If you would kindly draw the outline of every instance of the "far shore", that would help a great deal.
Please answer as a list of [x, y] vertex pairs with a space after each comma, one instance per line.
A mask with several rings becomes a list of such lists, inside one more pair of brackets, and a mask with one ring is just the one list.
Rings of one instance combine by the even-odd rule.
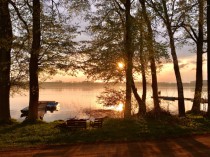
[[[40, 86], [44, 88], [53, 87], [67, 87], [80, 86], [84, 86], [89, 87], [87, 86], [94, 87], [92, 86], [96, 87], [99, 86], [102, 87], [100, 86], [110, 85], [123, 86], [126, 84], [122, 82], [121, 83], [111, 82], [108, 83], [100, 82], [85, 81], [81, 82], [67, 82], [57, 81], [55, 82], [44, 82], [40, 83]], [[177, 86], [176, 83], [172, 82], [173, 83], [167, 82], [159, 82], [158, 85], [162, 87], [175, 87]], [[194, 87], [195, 85], [195, 81], [191, 81], [193, 82], [183, 83], [184, 88], [185, 87]], [[207, 87], [207, 82], [208, 81], [204, 80], [203, 85], [204, 88]], [[136, 82], [136, 86], [140, 86], [143, 84], [140, 82]], [[150, 85], [150, 83], [147, 84]]]

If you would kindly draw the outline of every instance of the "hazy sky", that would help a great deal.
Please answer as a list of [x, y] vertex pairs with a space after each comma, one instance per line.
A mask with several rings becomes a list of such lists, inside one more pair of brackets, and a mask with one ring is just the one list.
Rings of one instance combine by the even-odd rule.
[[[177, 55], [178, 57], [180, 70], [182, 78], [182, 81], [185, 82], [195, 81], [196, 65], [196, 56], [195, 52], [192, 51], [193, 47], [191, 46], [184, 46], [181, 48], [177, 48]], [[158, 81], [159, 82], [176, 82], [175, 76], [173, 68], [173, 63], [168, 63], [164, 64], [161, 70], [157, 73]], [[78, 73], [80, 74], [76, 77], [59, 75], [54, 76], [51, 80], [46, 80], [49, 81], [56, 81], [60, 80], [64, 82], [84, 81], [87, 80], [86, 75], [85, 77], [82, 73]], [[80, 30], [84, 30], [88, 23], [83, 21], [82, 18], [77, 16], [73, 21], [72, 19], [72, 23], [78, 23], [80, 27]], [[206, 58], [206, 54], [204, 54], [203, 57], [204, 62], [203, 63], [203, 79], [206, 80], [207, 78], [207, 69]], [[83, 34], [77, 37], [75, 41], [86, 40], [90, 37], [85, 33], [83, 33]], [[170, 48], [169, 50], [169, 55], [170, 53]]]
[[[188, 52], [184, 52], [187, 53], [183, 56], [179, 55], [179, 62], [182, 79], [183, 82], [186, 82], [195, 81], [196, 65], [196, 54]], [[160, 72], [157, 73], [158, 81], [159, 82], [176, 82], [175, 76], [173, 68], [173, 63], [167, 63], [165, 64], [164, 64], [160, 71]], [[60, 80], [64, 82], [74, 82], [83, 81], [87, 80], [85, 76], [81, 73], [79, 73], [78, 77], [67, 76], [59, 75], [54, 76], [53, 79], [47, 81], [56, 81]], [[206, 54], [204, 54], [203, 74], [203, 79], [206, 80], [207, 78], [207, 71], [206, 58]]]
[[[177, 47], [177, 55], [178, 57], [180, 70], [182, 78], [182, 81], [185, 82], [195, 81], [196, 67], [196, 56], [195, 52], [192, 51], [192, 47], [186, 46], [182, 47], [184, 48], [178, 49]], [[175, 76], [173, 68], [173, 63], [165, 63], [161, 69], [157, 74], [158, 80], [158, 82], [176, 82]], [[82, 73], [78, 73], [80, 74], [76, 77], [59, 75], [54, 76], [51, 80], [46, 80], [49, 81], [56, 81], [60, 80], [64, 82], [78, 82], [87, 80], [86, 75], [85, 77]], [[206, 54], [204, 54], [203, 57], [203, 79], [206, 80], [207, 80], [207, 69], [206, 58]], [[77, 37], [77, 40], [81, 40], [88, 39], [88, 35], [84, 34], [86, 35], [84, 35]], [[170, 53], [170, 48], [169, 50], [169, 55]]]

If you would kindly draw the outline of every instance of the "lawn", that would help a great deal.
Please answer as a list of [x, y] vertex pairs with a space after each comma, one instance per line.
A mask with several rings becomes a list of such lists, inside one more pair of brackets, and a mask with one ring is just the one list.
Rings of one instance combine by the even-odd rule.
[[189, 114], [184, 118], [179, 118], [175, 116], [164, 116], [160, 118], [147, 118], [115, 119], [108, 118], [104, 120], [103, 127], [95, 129], [89, 127], [85, 130], [78, 130], [72, 131], [68, 129], [57, 127], [61, 122], [57, 121], [49, 123], [39, 121], [39, 122], [33, 124], [27, 123], [20, 123], [16, 122], [12, 124], [8, 125], [0, 125], [0, 149], [15, 147], [28, 147], [42, 145], [56, 145], [78, 143], [108, 142], [127, 141], [136, 141], [141, 140], [160, 139], [182, 137], [194, 135], [199, 134], [206, 134], [210, 133], [210, 120], [205, 119], [201, 116], [194, 116]]

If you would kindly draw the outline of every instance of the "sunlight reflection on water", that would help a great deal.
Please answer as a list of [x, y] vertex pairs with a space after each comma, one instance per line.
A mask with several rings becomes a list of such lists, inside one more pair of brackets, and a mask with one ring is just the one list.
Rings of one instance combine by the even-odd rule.
[[[60, 88], [40, 89], [40, 101], [48, 100], [46, 101], [52, 100], [56, 101], [60, 103], [60, 110], [52, 113], [48, 111], [47, 112], [44, 117], [44, 120], [50, 122], [48, 121], [61, 120], [65, 120], [69, 118], [77, 117], [80, 115], [81, 117], [88, 118], [88, 115], [85, 115], [84, 110], [107, 109], [100, 104], [96, 103], [97, 97], [104, 89], [103, 86], [91, 87], [75, 86], [73, 87]], [[10, 101], [11, 107], [11, 116], [19, 121], [23, 121], [24, 119], [25, 118], [20, 118], [21, 113], [20, 110], [27, 106], [28, 106], [28, 101], [29, 97], [27, 92], [24, 92], [24, 95], [15, 95], [13, 98], [12, 96]], [[172, 102], [166, 101], [162, 101], [162, 102], [161, 106], [167, 110], [175, 114], [177, 114], [177, 101]], [[176, 87], [159, 87], [162, 96], [171, 96], [175, 97], [177, 96]], [[185, 90], [185, 97], [189, 97], [192, 98], [193, 96], [194, 88], [192, 87], [186, 87]], [[150, 88], [148, 91], [147, 100], [147, 104], [152, 104], [151, 93], [152, 93]], [[185, 101], [186, 105], [185, 104], [186, 111], [191, 109], [192, 104], [193, 103], [189, 101]], [[122, 87], [122, 86], [116, 86], [115, 89], [123, 88]], [[151, 109], [153, 105], [149, 105], [148, 108]], [[139, 94], [141, 95], [140, 91]]]

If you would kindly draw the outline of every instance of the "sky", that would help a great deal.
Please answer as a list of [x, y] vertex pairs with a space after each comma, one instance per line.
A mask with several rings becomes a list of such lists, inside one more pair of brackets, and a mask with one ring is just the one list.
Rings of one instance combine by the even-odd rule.
[[[188, 54], [190, 55], [183, 56], [179, 58], [179, 65], [182, 78], [182, 81], [187, 83], [193, 81], [195, 81], [196, 71], [196, 54]], [[158, 78], [158, 82], [176, 82], [175, 76], [173, 68], [173, 64], [171, 63], [166, 63], [168, 64], [164, 64], [162, 70], [157, 74]], [[204, 55], [203, 70], [203, 79], [206, 80], [207, 78], [207, 65], [205, 60], [206, 56], [207, 55]]]
[[[182, 82], [186, 82], [187, 83], [193, 81], [195, 81], [196, 71], [196, 53], [192, 51], [193, 48], [188, 45], [185, 45], [181, 48], [177, 47], [177, 55], [179, 62], [179, 66], [181, 74], [182, 80]], [[176, 82], [176, 80], [173, 67], [173, 63], [169, 63], [164, 63], [162, 67], [158, 72], [157, 74], [158, 82], [167, 82], [172, 83]], [[46, 81], [55, 81], [72, 82], [76, 82], [87, 81], [87, 77], [81, 72], [79, 72], [78, 76], [74, 77], [66, 75], [67, 76], [60, 75], [56, 75], [49, 80]], [[79, 23], [80, 29], [80, 30], [84, 30], [88, 23], [82, 20], [83, 19], [77, 16], [72, 22], [75, 23]], [[206, 60], [207, 56], [205, 53], [203, 56], [203, 80], [207, 80], [207, 65]], [[76, 41], [85, 40], [86, 40], [91, 37], [84, 33], [76, 37]], [[168, 49], [169, 51], [169, 55], [170, 53], [170, 49]]]
[[[188, 83], [192, 81], [195, 81], [196, 67], [196, 54], [191, 52], [185, 52], [185, 54], [178, 54], [179, 60], [180, 70], [182, 78], [182, 81]], [[176, 82], [175, 76], [173, 68], [173, 63], [165, 63], [158, 73], [157, 74], [158, 82], [167, 82], [172, 83]], [[60, 75], [53, 76], [52, 79], [46, 81], [53, 81], [72, 82], [76, 82], [87, 81], [87, 79], [85, 75], [81, 72], [80, 71], [77, 77], [68, 76], [67, 74], [66, 76]], [[206, 58], [206, 54], [203, 55], [204, 60], [203, 67], [203, 79], [206, 80], [207, 80], [207, 69]]]
[[[182, 82], [188, 83], [192, 81], [195, 81], [196, 71], [196, 53], [192, 50], [193, 48], [189, 46], [184, 46], [181, 48], [177, 47], [177, 54], [179, 63], [180, 73], [181, 71]], [[167, 82], [172, 83], [176, 82], [176, 80], [173, 67], [173, 63], [172, 62], [170, 63], [164, 63], [162, 67], [158, 72], [157, 74], [158, 82]], [[53, 81], [72, 82], [77, 82], [88, 81], [87, 77], [81, 72], [80, 71], [77, 77], [58, 75], [53, 76], [50, 80], [48, 79], [47, 81]], [[206, 60], [207, 56], [205, 53], [203, 56], [203, 80], [207, 80], [207, 64]], [[79, 36], [75, 39], [78, 41], [81, 40], [85, 40], [89, 38], [87, 34], [84, 34]], [[169, 53], [170, 55], [170, 49], [168, 49]]]

